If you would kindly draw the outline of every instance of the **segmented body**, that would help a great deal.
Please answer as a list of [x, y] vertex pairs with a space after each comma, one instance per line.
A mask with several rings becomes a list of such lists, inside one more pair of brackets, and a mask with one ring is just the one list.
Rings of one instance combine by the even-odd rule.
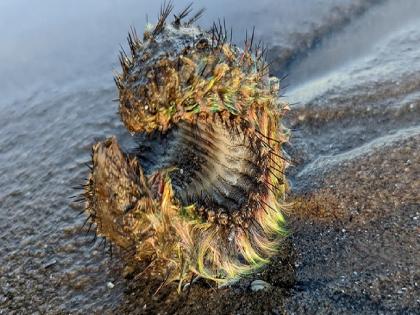
[[121, 247], [134, 249], [134, 258], [141, 262], [148, 262], [149, 274], [161, 277], [167, 282], [188, 280], [194, 274], [215, 281], [220, 284], [228, 282], [265, 264], [276, 253], [280, 239], [284, 234], [282, 208], [286, 186], [284, 171], [287, 166], [281, 147], [288, 139], [286, 130], [281, 124], [281, 118], [288, 109], [287, 104], [279, 101], [279, 80], [269, 76], [262, 48], [253, 44], [253, 36], [246, 41], [244, 50], [229, 42], [227, 29], [220, 24], [205, 32], [188, 22], [181, 22], [188, 12], [189, 7], [178, 15], [172, 23], [165, 22], [172, 6], [163, 8], [156, 27], [147, 26], [142, 42], [133, 31], [129, 36], [131, 55], [121, 54], [122, 73], [115, 78], [119, 92], [121, 120], [130, 132], [151, 136], [135, 154], [123, 154], [114, 137], [93, 146], [92, 169], [86, 189], [87, 208], [99, 234]]

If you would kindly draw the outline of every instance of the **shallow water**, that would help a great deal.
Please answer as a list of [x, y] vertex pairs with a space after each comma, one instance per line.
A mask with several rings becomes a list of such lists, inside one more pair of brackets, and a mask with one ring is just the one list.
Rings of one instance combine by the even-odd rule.
[[[75, 193], [71, 187], [80, 184], [86, 176], [91, 144], [115, 133], [127, 147], [133, 146], [117, 115], [116, 91], [111, 72], [117, 68], [117, 54], [131, 24], [140, 32], [147, 19], [154, 22], [160, 5], [158, 1], [77, 1], [21, 1], [4, 0], [0, 5], [0, 96], [0, 312], [79, 313], [114, 309], [122, 304], [142, 302], [130, 300], [126, 292], [127, 283], [120, 275], [118, 257], [113, 259], [97, 244], [92, 244], [93, 233], [79, 233], [85, 217], [77, 215], [81, 209], [68, 198]], [[419, 201], [413, 182], [420, 174], [415, 157], [419, 155], [420, 111], [420, 25], [420, 2], [415, 0], [399, 1], [325, 0], [311, 1], [297, 0], [228, 1], [196, 1], [195, 8], [206, 7], [207, 11], [200, 24], [208, 27], [219, 16], [233, 26], [236, 42], [241, 42], [246, 29], [257, 26], [256, 35], [271, 46], [272, 72], [280, 76], [290, 72], [284, 97], [293, 104], [288, 123], [294, 132], [288, 151], [297, 163], [290, 171], [293, 198], [335, 185], [332, 174], [349, 182], [355, 182], [353, 169], [362, 171], [366, 161], [372, 162], [369, 174], [389, 164], [376, 159], [394, 154], [411, 161], [404, 179], [413, 179], [404, 185], [398, 181], [401, 169], [391, 171], [389, 180], [406, 188], [400, 203], [394, 205], [395, 216], [388, 218], [391, 226], [407, 227], [413, 233], [401, 240], [400, 250], [388, 239], [378, 239], [393, 255], [403, 257], [390, 263], [400, 264], [395, 272], [407, 271], [412, 283], [399, 285], [398, 279], [391, 278], [389, 287], [396, 286], [389, 299], [390, 306], [380, 301], [373, 305], [362, 301], [361, 312], [372, 310], [416, 312], [420, 302], [409, 297], [418, 295], [419, 267], [415, 259], [419, 233], [418, 217]], [[340, 273], [352, 270], [347, 265], [335, 272], [313, 267], [325, 264], [321, 258], [340, 260], [346, 257], [340, 248], [326, 245], [315, 252], [311, 246], [317, 240], [298, 230], [307, 220], [293, 225], [297, 232], [292, 239], [298, 258], [296, 269], [297, 289], [292, 289], [284, 307], [291, 312], [305, 312], [297, 304], [303, 300], [310, 306], [330, 298], [340, 283], [356, 289], [355, 282], [363, 283], [382, 276], [377, 260], [369, 260], [370, 276], [353, 276], [343, 282]], [[316, 235], [336, 233], [318, 224], [310, 225]], [[337, 309], [351, 312], [350, 301], [337, 300]], [[345, 241], [352, 246], [362, 242], [355, 231]], [[366, 179], [360, 183], [361, 194], [370, 195]], [[372, 223], [370, 233], [386, 233]], [[176, 7], [181, 10], [188, 1], [176, 1]], [[398, 290], [405, 288], [405, 300], [400, 300]], [[383, 188], [384, 195], [389, 196], [391, 184]], [[376, 210], [388, 213], [385, 206], [377, 206]], [[354, 200], [342, 206], [348, 210]], [[111, 290], [107, 285], [108, 281], [116, 285]], [[363, 298], [373, 299], [366, 293]], [[290, 220], [296, 222], [292, 214]]]

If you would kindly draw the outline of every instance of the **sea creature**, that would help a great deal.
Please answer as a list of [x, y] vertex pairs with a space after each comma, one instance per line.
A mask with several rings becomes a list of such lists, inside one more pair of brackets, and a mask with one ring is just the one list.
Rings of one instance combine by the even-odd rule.
[[126, 129], [137, 135], [140, 145], [135, 152], [124, 153], [114, 137], [98, 142], [93, 146], [91, 171], [85, 187], [86, 210], [99, 235], [121, 248], [131, 250], [135, 261], [145, 264], [147, 274], [163, 279], [164, 284], [177, 281], [180, 286], [193, 276], [209, 279], [220, 285], [228, 283], [266, 264], [278, 249], [279, 242], [285, 233], [283, 213], [285, 192], [287, 188], [284, 173], [289, 161], [282, 150], [282, 144], [288, 141], [288, 130], [281, 125], [281, 118], [289, 109], [288, 104], [279, 98], [280, 80], [270, 76], [263, 46], [254, 42], [254, 31], [245, 41], [245, 47], [241, 49], [231, 42], [231, 33], [224, 22], [219, 21], [207, 32], [192, 24], [203, 14], [202, 9], [188, 19], [192, 9], [190, 5], [168, 22], [173, 6], [169, 3], [163, 5], [156, 25], [148, 24], [141, 41], [133, 28], [127, 38], [131, 53], [121, 52], [120, 60], [122, 71], [115, 79], [119, 94], [119, 112]]

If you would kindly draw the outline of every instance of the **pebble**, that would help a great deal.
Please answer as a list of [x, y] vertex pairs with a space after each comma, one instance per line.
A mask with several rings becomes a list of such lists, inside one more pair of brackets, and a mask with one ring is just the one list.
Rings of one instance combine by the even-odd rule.
[[251, 284], [251, 289], [253, 292], [257, 292], [258, 291], [267, 289], [271, 287], [272, 286], [268, 283], [262, 280], [254, 280]]
[[55, 259], [53, 259], [47, 262], [43, 265], [43, 268], [46, 269], [56, 264], [57, 262], [57, 260]]
[[115, 285], [111, 282], [107, 282], [107, 287], [110, 289], [114, 288]]

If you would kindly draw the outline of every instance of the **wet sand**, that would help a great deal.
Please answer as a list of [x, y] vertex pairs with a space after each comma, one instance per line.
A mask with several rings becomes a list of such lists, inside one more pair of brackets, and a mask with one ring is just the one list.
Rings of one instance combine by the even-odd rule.
[[[93, 244], [94, 234], [81, 227], [84, 221], [81, 205], [71, 202], [72, 186], [80, 184], [88, 172], [84, 164], [88, 159], [91, 143], [115, 133], [127, 149], [134, 146], [133, 140], [123, 128], [116, 113], [115, 90], [107, 73], [93, 81], [69, 82], [56, 88], [21, 93], [9, 81], [9, 94], [16, 96], [1, 102], [0, 132], [0, 314], [84, 314], [89, 313], [104, 314], [204, 314], [418, 314], [420, 310], [420, 223], [420, 37], [420, 23], [401, 17], [414, 15], [419, 6], [406, 7], [391, 1], [346, 1], [330, 19], [324, 19], [331, 1], [324, 1], [325, 8], [314, 7], [314, 24], [297, 24], [272, 37], [271, 58], [277, 58], [272, 72], [282, 74], [282, 69], [275, 64], [290, 67], [290, 85], [285, 95], [292, 104], [292, 110], [286, 121], [293, 135], [286, 150], [295, 163], [287, 172], [291, 183], [288, 199], [293, 205], [287, 214], [289, 235], [281, 245], [282, 251], [266, 268], [230, 287], [218, 289], [203, 281], [197, 281], [179, 295], [171, 288], [163, 288], [156, 293], [160, 283], [147, 280], [124, 268], [123, 253], [114, 250], [112, 257], [99, 239]], [[280, 44], [276, 36], [283, 38], [289, 30], [292, 38], [305, 39], [286, 42], [294, 53], [278, 55]], [[344, 46], [348, 43], [358, 43], [352, 51], [332, 58], [332, 47]], [[389, 27], [386, 33], [378, 35], [360, 32], [387, 22]], [[271, 286], [258, 292], [251, 291], [251, 283], [257, 279], [265, 280]], [[267, 16], [266, 8], [250, 12], [256, 16]], [[307, 38], [311, 44], [304, 49]], [[322, 35], [316, 29], [327, 30]], [[335, 65], [326, 70], [325, 64]]]
[[[291, 195], [294, 204], [293, 211], [289, 216], [291, 236], [283, 243], [283, 254], [278, 256], [267, 268], [230, 288], [214, 290], [204, 283], [195, 283], [189, 292], [184, 292], [179, 298], [176, 294], [162, 293], [153, 296], [157, 283], [148, 290], [141, 284], [129, 281], [128, 300], [116, 310], [144, 314], [155, 313], [204, 314], [315, 314], [417, 314], [419, 309], [419, 241], [419, 181], [419, 154], [420, 137], [418, 134], [400, 141], [398, 145], [382, 147], [353, 160], [340, 163], [331, 169], [321, 178], [312, 178], [318, 174], [307, 175], [312, 187]], [[254, 279], [263, 279], [272, 286], [265, 291], [252, 292], [250, 285]]]

